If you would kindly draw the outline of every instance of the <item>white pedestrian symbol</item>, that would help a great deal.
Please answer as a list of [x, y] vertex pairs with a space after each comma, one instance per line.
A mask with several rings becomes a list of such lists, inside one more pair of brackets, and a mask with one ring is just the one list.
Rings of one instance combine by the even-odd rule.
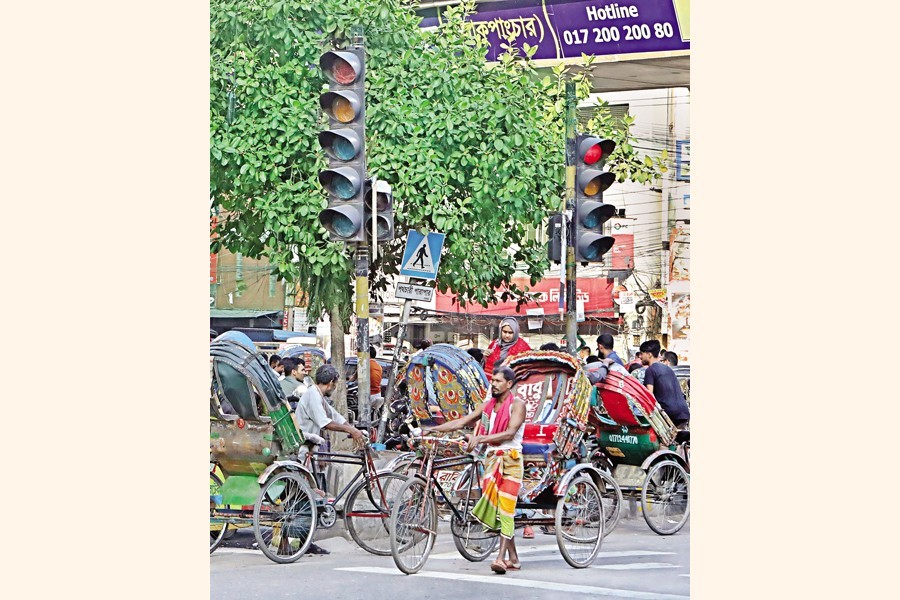
[[412, 262], [406, 266], [406, 270], [412, 270], [427, 273], [431, 273], [435, 270], [431, 255], [430, 249], [428, 245], [428, 238], [424, 237], [412, 255]]

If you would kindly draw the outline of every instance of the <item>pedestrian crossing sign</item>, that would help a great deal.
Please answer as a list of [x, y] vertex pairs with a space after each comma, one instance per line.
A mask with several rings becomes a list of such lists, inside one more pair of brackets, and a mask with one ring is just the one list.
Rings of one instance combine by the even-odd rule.
[[445, 235], [441, 233], [429, 232], [425, 235], [411, 229], [408, 233], [406, 246], [401, 264], [400, 274], [421, 279], [436, 279], [440, 257]]

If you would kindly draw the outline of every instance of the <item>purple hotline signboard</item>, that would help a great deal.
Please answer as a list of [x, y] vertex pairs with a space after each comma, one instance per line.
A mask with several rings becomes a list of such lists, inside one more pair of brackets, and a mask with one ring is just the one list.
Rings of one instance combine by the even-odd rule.
[[[494, 61], [504, 52], [501, 44], [522, 48], [524, 44], [537, 47], [534, 60], [556, 60], [579, 57], [583, 54], [594, 55], [629, 54], [690, 50], [690, 15], [689, 0], [622, 0], [615, 2], [600, 0], [508, 0], [478, 5], [477, 12], [469, 17], [475, 32], [486, 37], [490, 45], [487, 60]], [[422, 27], [439, 26], [439, 17], [423, 18]]]

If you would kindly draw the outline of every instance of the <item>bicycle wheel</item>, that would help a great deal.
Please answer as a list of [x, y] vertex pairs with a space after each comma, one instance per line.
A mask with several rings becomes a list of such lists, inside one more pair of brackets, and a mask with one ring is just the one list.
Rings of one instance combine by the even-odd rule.
[[[228, 523], [213, 523], [211, 519], [210, 528], [210, 554], [221, 544], [225, 537], [228, 530]], [[211, 497], [218, 494], [223, 482], [218, 476], [210, 471], [210, 493]], [[225, 505], [217, 504], [213, 507], [211, 501], [211, 518], [216, 508], [223, 508]]]
[[596, 557], [602, 543], [604, 520], [603, 507], [600, 493], [597, 487], [590, 478], [576, 477], [568, 485], [565, 491], [558, 501], [555, 517], [556, 537], [562, 556], [569, 565], [575, 568], [584, 568], [590, 566]]
[[350, 493], [344, 507], [344, 517], [345, 525], [352, 538], [361, 548], [375, 555], [386, 556], [391, 555], [391, 549], [389, 533], [391, 512], [397, 493], [406, 481], [406, 477], [393, 473], [381, 473], [370, 479], [363, 479]]
[[624, 501], [623, 495], [620, 487], [613, 477], [607, 471], [600, 471], [600, 475], [603, 485], [599, 487], [605, 520], [603, 530], [603, 537], [606, 537], [617, 525], [621, 516], [621, 508]]
[[465, 523], [458, 517], [454, 515], [451, 521], [451, 531], [456, 548], [464, 558], [472, 562], [481, 562], [496, 550], [499, 539], [498, 532], [485, 531], [483, 525], [472, 517], [467, 510]]
[[642, 486], [641, 497], [641, 506], [644, 519], [652, 530], [661, 535], [672, 535], [683, 527], [689, 515], [689, 476], [683, 467], [675, 461], [667, 460], [658, 463], [650, 468]]
[[427, 483], [418, 477], [410, 477], [399, 490], [391, 514], [390, 531], [391, 554], [397, 567], [405, 574], [414, 574], [424, 566], [436, 538], [437, 522], [436, 504]]
[[268, 558], [279, 563], [290, 563], [296, 561], [306, 552], [312, 540], [315, 529], [317, 516], [314, 495], [308, 484], [300, 474], [288, 471], [282, 471], [269, 479], [264, 485], [254, 506], [253, 517], [254, 534], [259, 547]]

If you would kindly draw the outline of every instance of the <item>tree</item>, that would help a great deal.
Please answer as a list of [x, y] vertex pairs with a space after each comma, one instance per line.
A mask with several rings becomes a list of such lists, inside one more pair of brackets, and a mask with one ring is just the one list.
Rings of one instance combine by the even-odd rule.
[[[365, 24], [367, 56], [367, 151], [369, 172], [393, 185], [396, 240], [381, 246], [372, 267], [371, 290], [377, 295], [397, 272], [407, 230], [413, 228], [446, 233], [438, 288], [456, 292], [462, 303], [491, 304], [497, 287], [504, 290], [502, 297], [524, 299], [525, 291], [510, 283], [518, 264], [536, 284], [548, 266], [545, 247], [525, 238], [528, 231], [541, 226], [550, 210], [559, 208], [564, 186], [563, 85], [571, 75], [563, 66], [542, 78], [529, 62], [532, 49], [521, 56], [511, 50], [492, 66], [485, 62], [485, 40], [477, 38], [464, 16], [475, 8], [471, 1], [446, 10], [440, 30], [423, 30], [409, 3], [398, 0], [212, 0], [211, 5], [211, 198], [221, 209], [213, 251], [222, 246], [248, 256], [268, 258], [276, 276], [297, 284], [308, 297], [310, 315], [328, 311], [334, 327], [346, 332], [349, 317], [352, 267], [348, 250], [341, 244], [329, 242], [316, 217], [327, 202], [316, 176], [326, 163], [315, 137], [322, 127], [318, 99], [326, 82], [316, 66], [322, 51], [345, 44], [355, 23]], [[658, 177], [659, 161], [646, 164], [628, 144], [621, 143], [609, 166], [622, 177]], [[343, 366], [343, 345], [334, 336], [333, 355], [337, 367]], [[590, 91], [584, 76], [577, 77], [580, 98]]]

